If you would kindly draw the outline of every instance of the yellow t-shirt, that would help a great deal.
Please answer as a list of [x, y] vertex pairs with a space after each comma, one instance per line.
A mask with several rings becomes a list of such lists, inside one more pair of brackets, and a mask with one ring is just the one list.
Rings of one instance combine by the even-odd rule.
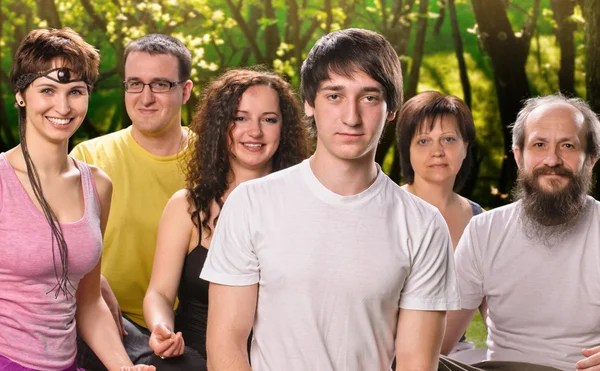
[[107, 173], [112, 180], [113, 186], [112, 202], [107, 226], [104, 238], [104, 247], [102, 257], [102, 273], [107, 279], [119, 303], [122, 312], [139, 325], [146, 327], [143, 315], [143, 301], [150, 279], [155, 251], [158, 225], [160, 217], [167, 202], [174, 193], [185, 186], [183, 170], [186, 148], [178, 154], [170, 156], [157, 156], [148, 152], [135, 141], [131, 134], [131, 127], [81, 143], [70, 152], [72, 156], [87, 163], [96, 165]]

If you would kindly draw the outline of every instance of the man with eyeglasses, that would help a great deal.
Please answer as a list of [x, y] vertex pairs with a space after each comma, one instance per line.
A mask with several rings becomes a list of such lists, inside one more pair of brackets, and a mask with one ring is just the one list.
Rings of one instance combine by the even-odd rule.
[[[143, 299], [150, 279], [156, 243], [158, 223], [164, 207], [173, 193], [184, 187], [183, 163], [182, 159], [188, 147], [189, 130], [181, 125], [181, 108], [189, 99], [193, 84], [190, 79], [191, 69], [191, 53], [182, 42], [170, 36], [158, 34], [150, 34], [130, 43], [124, 51], [125, 75], [124, 85], [126, 110], [132, 122], [131, 126], [116, 132], [84, 142], [76, 146], [70, 154], [74, 157], [102, 168], [113, 180], [113, 194], [110, 214], [104, 238], [104, 247], [102, 259], [103, 294], [123, 335], [124, 346], [134, 362], [148, 363], [152, 355], [148, 342], [149, 332], [143, 316]], [[80, 341], [78, 360], [79, 367], [100, 370], [105, 369], [91, 351]]]

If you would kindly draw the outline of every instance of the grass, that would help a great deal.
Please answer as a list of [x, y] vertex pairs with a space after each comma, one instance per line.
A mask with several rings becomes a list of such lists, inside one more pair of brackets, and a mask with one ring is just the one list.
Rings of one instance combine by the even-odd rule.
[[469, 326], [467, 330], [467, 340], [473, 342], [476, 348], [486, 348], [487, 346], [486, 342], [487, 336], [487, 330], [482, 318], [479, 312], [477, 312], [474, 318]]

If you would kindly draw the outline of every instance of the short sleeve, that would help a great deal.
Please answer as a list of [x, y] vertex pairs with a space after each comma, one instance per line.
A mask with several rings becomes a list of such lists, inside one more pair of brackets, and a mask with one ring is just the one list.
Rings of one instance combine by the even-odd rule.
[[253, 246], [251, 228], [250, 229], [251, 218], [247, 188], [242, 184], [232, 191], [224, 205], [219, 217], [210, 246], [208, 255], [200, 276], [203, 280], [224, 285], [237, 286], [244, 286], [256, 284], [259, 280], [259, 263]]
[[476, 230], [473, 218], [465, 229], [457, 247], [455, 254], [455, 258], [462, 308], [465, 309], [475, 309], [479, 307], [484, 296], [483, 289], [483, 277], [481, 267], [481, 249], [478, 248]]
[[411, 254], [411, 269], [403, 288], [399, 305], [403, 309], [426, 310], [455, 310], [460, 309], [460, 298], [458, 292], [456, 275], [453, 257], [453, 251], [450, 237], [447, 226], [441, 215], [438, 211], [426, 228], [421, 240], [412, 241], [410, 246]]

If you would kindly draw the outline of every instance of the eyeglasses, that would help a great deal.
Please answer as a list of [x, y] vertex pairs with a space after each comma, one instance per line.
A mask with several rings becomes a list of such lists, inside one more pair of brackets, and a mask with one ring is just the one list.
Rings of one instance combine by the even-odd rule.
[[180, 81], [171, 82], [167, 81], [156, 81], [149, 83], [144, 83], [140, 81], [124, 81], [123, 83], [125, 91], [129, 93], [141, 93], [147, 84], [152, 93], [165, 93], [171, 90], [175, 86], [176, 86], [188, 80], [182, 80]]

